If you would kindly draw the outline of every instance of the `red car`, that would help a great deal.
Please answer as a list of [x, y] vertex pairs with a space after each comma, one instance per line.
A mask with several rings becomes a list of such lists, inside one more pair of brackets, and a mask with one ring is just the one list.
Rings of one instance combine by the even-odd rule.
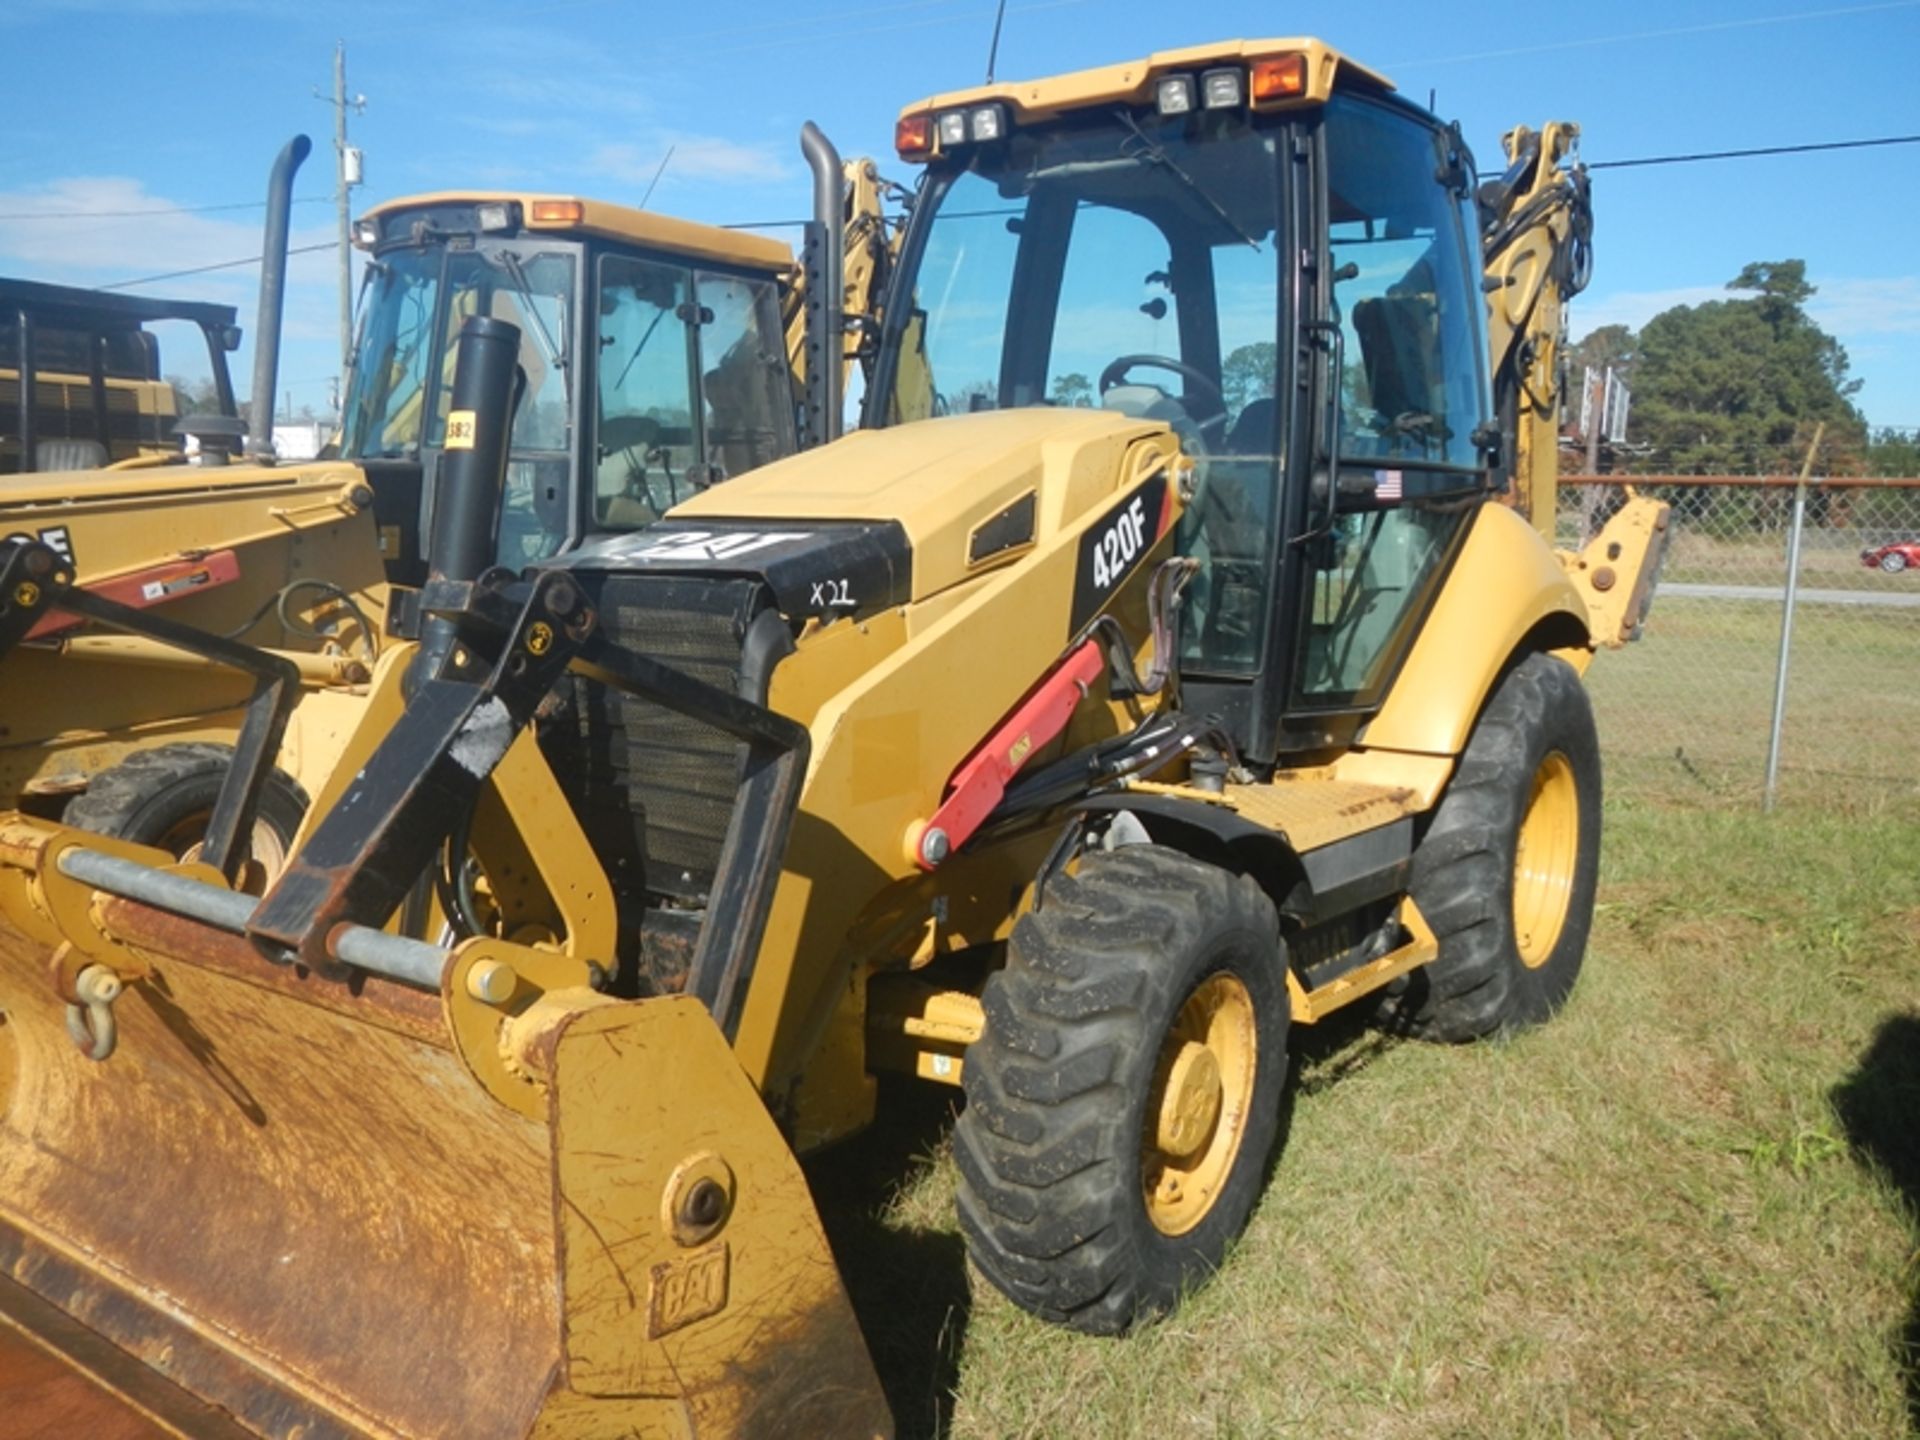
[[1920, 568], [1920, 541], [1895, 542], [1865, 550], [1861, 554], [1862, 563], [1869, 567], [1876, 567], [1889, 574], [1902, 572], [1910, 567]]

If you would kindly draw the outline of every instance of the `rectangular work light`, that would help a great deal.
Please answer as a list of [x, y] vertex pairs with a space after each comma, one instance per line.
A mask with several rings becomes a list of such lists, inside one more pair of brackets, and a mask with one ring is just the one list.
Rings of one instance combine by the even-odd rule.
[[1209, 110], [1227, 109], [1239, 107], [1243, 102], [1243, 72], [1237, 68], [1222, 68], [1204, 72], [1201, 82], [1203, 106]]
[[1165, 76], [1159, 80], [1156, 91], [1156, 109], [1161, 116], [1187, 115], [1194, 107], [1194, 83], [1191, 76], [1183, 75]]
[[969, 116], [969, 136], [976, 144], [1000, 140], [1006, 133], [1006, 118], [1002, 106], [990, 104], [973, 109]]

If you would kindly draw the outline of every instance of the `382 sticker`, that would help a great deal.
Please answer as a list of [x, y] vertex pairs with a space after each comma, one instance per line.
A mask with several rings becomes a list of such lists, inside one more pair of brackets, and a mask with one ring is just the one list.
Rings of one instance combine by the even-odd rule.
[[1164, 474], [1157, 473], [1088, 529], [1080, 543], [1070, 630], [1076, 633], [1102, 608], [1125, 579], [1133, 573], [1161, 534], [1167, 501], [1167, 483]]

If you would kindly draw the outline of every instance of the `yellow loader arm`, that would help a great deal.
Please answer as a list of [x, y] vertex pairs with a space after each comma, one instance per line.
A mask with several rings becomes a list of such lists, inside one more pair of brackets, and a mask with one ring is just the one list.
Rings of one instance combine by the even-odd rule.
[[1503, 431], [1512, 438], [1510, 502], [1552, 542], [1557, 488], [1557, 443], [1567, 302], [1586, 285], [1591, 265], [1591, 218], [1587, 172], [1577, 159], [1578, 126], [1551, 121], [1539, 133], [1521, 125], [1502, 137], [1509, 166], [1503, 175], [1480, 186], [1479, 197], [1487, 294], [1489, 342], [1496, 403]]
[[[858, 156], [843, 165], [845, 205], [843, 227], [842, 308], [850, 326], [842, 360], [843, 381], [861, 357], [904, 232], [902, 226], [888, 224], [884, 208], [888, 187], [873, 160]], [[797, 384], [805, 380], [806, 315], [804, 275], [798, 271], [782, 298], [790, 365]]]

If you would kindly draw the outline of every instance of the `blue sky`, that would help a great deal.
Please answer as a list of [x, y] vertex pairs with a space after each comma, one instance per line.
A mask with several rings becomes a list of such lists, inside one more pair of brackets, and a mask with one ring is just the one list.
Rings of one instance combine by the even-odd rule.
[[[368, 97], [351, 127], [368, 165], [354, 208], [442, 186], [527, 186], [636, 202], [670, 146], [674, 152], [651, 207], [720, 223], [802, 216], [809, 191], [795, 136], [803, 119], [818, 120], [845, 152], [882, 155], [891, 174], [910, 176], [891, 156], [891, 121], [903, 103], [983, 78], [994, 0], [832, 0], [816, 5], [733, 0], [674, 6], [628, 0], [464, 0], [455, 6], [403, 0], [0, 0], [0, 56], [7, 57], [10, 120], [0, 152], [0, 274], [96, 286], [257, 253], [260, 209], [113, 216], [104, 213], [257, 202], [274, 152], [300, 129], [317, 142], [296, 189], [295, 244], [333, 239], [331, 111], [313, 92], [330, 89], [334, 41], [348, 44], [349, 88]], [[1234, 0], [1009, 0], [999, 62], [1001, 79], [1029, 77], [1227, 36], [1316, 34], [1389, 74], [1406, 93], [1461, 121], [1485, 171], [1498, 168], [1498, 134], [1518, 121], [1579, 120], [1587, 159], [1601, 160], [1920, 133], [1920, 0], [1844, 4], [1810, 0], [1618, 0], [1608, 5], [1257, 4]], [[1811, 312], [1846, 344], [1873, 424], [1920, 427], [1920, 144], [1871, 150], [1603, 172], [1596, 177], [1596, 275], [1574, 312], [1574, 333], [1712, 297], [1749, 261], [1801, 257], [1820, 291]], [[321, 408], [337, 366], [335, 262], [325, 252], [296, 260], [280, 389]], [[142, 287], [143, 292], [235, 302], [251, 329], [255, 272], [239, 268]]]

